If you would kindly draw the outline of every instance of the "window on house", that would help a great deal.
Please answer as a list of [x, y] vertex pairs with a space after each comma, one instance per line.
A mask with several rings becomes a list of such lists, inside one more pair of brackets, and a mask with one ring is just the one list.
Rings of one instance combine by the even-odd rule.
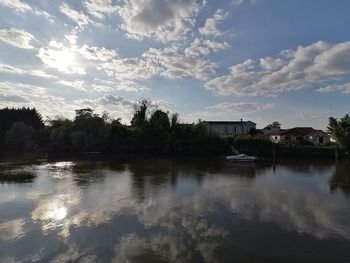
[[279, 137], [275, 136], [275, 140], [279, 139], [277, 138]]
[[234, 133], [237, 133], [237, 127], [234, 127]]
[[319, 143], [324, 143], [324, 137], [319, 137]]
[[303, 139], [303, 137], [301, 136], [299, 136], [297, 137], [296, 138], [297, 141], [302, 141]]
[[225, 127], [225, 134], [228, 134], [228, 127]]

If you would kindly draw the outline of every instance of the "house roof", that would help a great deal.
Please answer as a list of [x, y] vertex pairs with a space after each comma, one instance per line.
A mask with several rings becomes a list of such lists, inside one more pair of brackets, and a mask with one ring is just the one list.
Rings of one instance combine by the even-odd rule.
[[250, 123], [255, 125], [257, 124], [251, 121], [203, 121], [204, 123], [211, 124], [221, 124], [225, 125], [226, 123], [226, 125], [233, 124], [240, 124], [245, 123], [243, 124]]

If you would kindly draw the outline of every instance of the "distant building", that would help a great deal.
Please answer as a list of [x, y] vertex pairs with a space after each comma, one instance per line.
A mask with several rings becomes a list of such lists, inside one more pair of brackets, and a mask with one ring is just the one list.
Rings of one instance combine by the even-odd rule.
[[306, 142], [311, 143], [315, 145], [322, 144], [330, 142], [330, 138], [329, 135], [321, 130], [317, 130], [312, 128], [313, 127], [295, 127], [295, 128], [284, 130], [281, 129], [277, 131], [272, 132], [268, 135], [273, 142], [278, 143], [304, 143]]
[[256, 125], [254, 122], [250, 121], [246, 121], [240, 120], [242, 121], [204, 121], [203, 123], [206, 127], [209, 132], [211, 133], [218, 134], [216, 135], [227, 137], [232, 136], [243, 135], [247, 134], [251, 131], [256, 129]]

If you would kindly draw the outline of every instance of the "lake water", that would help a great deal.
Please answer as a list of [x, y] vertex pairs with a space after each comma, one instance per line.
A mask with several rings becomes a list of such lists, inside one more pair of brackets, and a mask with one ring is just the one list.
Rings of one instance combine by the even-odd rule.
[[13, 180], [1, 179], [0, 184], [0, 262], [201, 262], [350, 262], [350, 161], [344, 161], [337, 164], [330, 162], [287, 162], [279, 164], [234, 164], [212, 159], [193, 159], [185, 160], [160, 158], [110, 157], [103, 160], [76, 159], [54, 160], [41, 160], [33, 162], [1, 162], [0, 170], [3, 175], [30, 175], [34, 178]]

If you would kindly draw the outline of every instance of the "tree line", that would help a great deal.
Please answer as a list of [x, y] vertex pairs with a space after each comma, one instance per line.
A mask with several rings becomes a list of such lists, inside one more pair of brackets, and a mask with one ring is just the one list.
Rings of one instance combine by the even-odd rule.
[[[79, 109], [75, 111], [75, 116], [72, 120], [66, 118], [58, 117], [44, 121], [42, 115], [34, 108], [8, 108], [0, 109], [0, 150], [65, 152], [92, 152], [115, 153], [139, 152], [152, 153], [202, 153], [209, 154], [230, 153], [230, 146], [234, 145], [242, 149], [269, 154], [271, 147], [271, 142], [257, 131], [249, 135], [232, 138], [224, 138], [208, 132], [202, 121], [192, 124], [180, 123], [178, 113], [172, 114], [159, 109], [147, 99], [141, 99], [135, 105], [131, 125], [122, 124], [120, 119], [112, 119], [107, 113], [97, 114], [90, 108]], [[328, 134], [336, 140], [339, 145], [350, 151], [350, 115], [345, 115], [342, 119], [329, 118]], [[267, 126], [271, 128], [280, 127], [280, 123], [275, 122]]]
[[179, 114], [171, 114], [157, 108], [148, 99], [141, 99], [134, 107], [134, 113], [130, 125], [121, 124], [121, 119], [111, 119], [107, 113], [97, 114], [90, 108], [79, 109], [75, 111], [75, 116], [72, 120], [60, 117], [47, 120], [45, 124], [38, 110], [28, 108], [12, 109], [6, 108], [0, 110], [1, 131], [0, 136], [0, 148], [4, 150], [36, 150], [56, 152], [102, 152], [106, 153], [127, 152], [184, 153], [217, 153], [229, 150], [230, 141], [208, 133], [203, 123], [187, 124], [179, 123]]

